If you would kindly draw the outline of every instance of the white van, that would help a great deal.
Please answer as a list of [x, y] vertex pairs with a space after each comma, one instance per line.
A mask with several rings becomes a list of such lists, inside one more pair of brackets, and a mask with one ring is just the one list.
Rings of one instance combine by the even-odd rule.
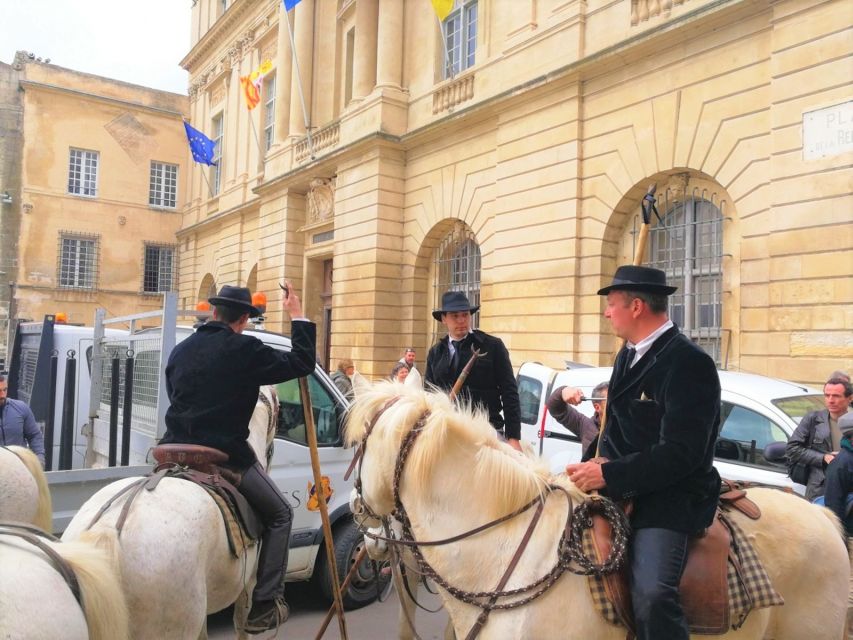
[[[47, 472], [54, 508], [54, 533], [60, 534], [82, 504], [103, 486], [122, 478], [143, 475], [151, 469], [150, 449], [166, 430], [162, 418], [166, 411], [163, 371], [168, 354], [163, 358], [163, 343], [173, 345], [191, 335], [193, 327], [173, 324], [178, 314], [176, 296], [168, 293], [164, 299], [164, 324], [170, 328], [164, 333], [160, 327], [135, 331], [105, 327], [122, 319], [104, 320], [104, 313], [96, 314], [95, 328], [56, 324], [52, 315], [43, 322], [20, 324], [10, 364], [10, 382], [15, 381], [16, 397], [44, 408], [36, 417], [44, 424], [49, 405], [48, 383], [51, 353], [58, 351], [55, 402], [54, 470], [58, 468], [60, 433], [64, 404], [64, 384], [68, 351], [75, 351], [74, 365], [73, 460], [72, 469]], [[270, 475], [288, 499], [294, 511], [287, 576], [287, 581], [312, 581], [330, 601], [332, 588], [328, 571], [320, 513], [307, 507], [313, 481], [298, 380], [277, 384], [280, 408]], [[348, 403], [319, 364], [308, 378], [317, 434], [321, 471], [328, 478], [333, 492], [328, 504], [340, 581], [345, 577], [364, 541], [352, 519], [348, 504], [353, 482], [342, 479], [353, 455], [342, 447], [342, 432]], [[129, 466], [108, 466], [111, 403], [110, 388], [112, 354], [118, 354], [120, 361], [117, 451], [121, 449], [121, 427], [124, 415], [124, 361], [129, 351], [134, 358], [134, 371]], [[351, 609], [373, 602], [391, 579], [384, 575], [377, 586], [370, 563], [364, 561], [344, 597], [344, 605]], [[289, 352], [291, 345], [289, 337], [261, 330], [244, 332], [275, 348]], [[137, 315], [150, 320], [154, 312]]]
[[[313, 481], [299, 382], [295, 379], [276, 385], [279, 402], [278, 426], [269, 474], [293, 507], [294, 515], [289, 554], [287, 581], [300, 581], [313, 579], [324, 595], [331, 599], [331, 584], [328, 577], [320, 511], [307, 508]], [[323, 475], [329, 478], [332, 494], [328, 504], [341, 582], [351, 566], [363, 542], [349, 510], [349, 499], [353, 479], [345, 481], [343, 477], [352, 459], [353, 452], [343, 448], [343, 428], [348, 402], [318, 363], [308, 379], [317, 438], [320, 464]], [[164, 426], [137, 420], [137, 407], [140, 415], [156, 416], [153, 405], [157, 396], [149, 391], [138, 402], [134, 399], [134, 425], [139, 425], [141, 430], [132, 433], [131, 463], [147, 457], [152, 436], [162, 437]], [[346, 594], [345, 603], [348, 607], [363, 606], [377, 597], [377, 587], [372, 578], [372, 570], [366, 562]], [[157, 348], [160, 328], [137, 331], [130, 337], [137, 361], [155, 363], [159, 361], [160, 353], [145, 346]], [[292, 349], [290, 338], [273, 332], [248, 329], [243, 333], [258, 339], [271, 347], [288, 352]], [[103, 461], [107, 445], [108, 421], [100, 417], [93, 421], [93, 441], [97, 458]], [[192, 335], [193, 327], [178, 326], [175, 337], [177, 343]], [[143, 451], [137, 448], [145, 439], [148, 443]]]
[[[772, 442], [786, 442], [806, 412], [824, 409], [823, 394], [818, 390], [793, 383], [752, 374], [719, 371], [721, 386], [721, 429], [716, 447], [715, 464], [722, 478], [754, 482], [790, 488], [803, 495], [806, 487], [791, 482], [783, 465], [764, 460], [764, 447]], [[591, 397], [593, 388], [601, 382], [610, 380], [611, 367], [584, 367], [558, 371], [534, 362], [526, 362], [519, 369], [518, 380], [522, 419], [522, 437], [539, 450], [539, 433], [544, 414], [545, 437], [542, 442], [543, 456], [550, 459], [552, 471], [561, 473], [567, 464], [579, 461], [582, 454], [579, 439], [552, 418], [545, 410], [545, 402], [553, 390], [562, 386], [580, 388], [587, 397]], [[590, 417], [593, 413], [592, 402], [583, 402], [577, 409]]]

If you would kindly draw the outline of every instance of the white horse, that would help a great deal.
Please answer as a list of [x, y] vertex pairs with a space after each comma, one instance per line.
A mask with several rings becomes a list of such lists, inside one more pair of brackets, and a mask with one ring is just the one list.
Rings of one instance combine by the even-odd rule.
[[79, 603], [66, 581], [50, 561], [44, 551], [24, 539], [3, 533], [0, 529], [0, 638], [25, 638], [29, 640], [121, 640], [128, 637], [128, 613], [120, 580], [106, 551], [84, 542], [68, 543], [43, 541], [62, 558], [75, 575], [81, 596]]
[[[562, 491], [547, 492], [548, 483], [560, 483], [578, 505], [587, 497], [565, 478], [550, 478], [544, 465], [517, 454], [499, 439], [483, 415], [455, 409], [446, 395], [381, 383], [368, 392], [360, 394], [348, 420], [347, 439], [352, 445], [363, 440], [367, 425], [393, 396], [403, 396], [380, 415], [367, 441], [361, 473], [363, 502], [379, 517], [389, 516], [394, 508], [393, 481], [396, 459], [404, 438], [425, 415], [419, 436], [412, 446], [400, 480], [400, 498], [411, 520], [414, 539], [433, 540], [451, 537], [512, 512], [539, 496], [545, 496], [544, 510], [529, 543], [504, 590], [525, 587], [549, 572], [557, 560], [557, 545], [567, 517], [567, 500]], [[847, 604], [849, 569], [847, 551], [836, 519], [827, 511], [797, 497], [771, 489], [750, 490], [750, 498], [759, 505], [763, 516], [754, 522], [736, 511], [730, 516], [750, 538], [785, 605], [752, 611], [742, 627], [718, 637], [727, 639], [838, 640], [842, 635]], [[479, 637], [485, 639], [522, 638], [586, 638], [623, 640], [625, 629], [607, 623], [595, 609], [585, 577], [565, 572], [547, 592], [523, 607], [493, 611]], [[494, 591], [532, 518], [531, 510], [452, 545], [421, 548], [425, 558], [450, 585], [468, 591]], [[456, 599], [441, 587], [439, 591], [459, 637], [467, 637], [481, 609]]]
[[[114, 560], [119, 566], [130, 613], [131, 637], [136, 640], [194, 640], [207, 637], [206, 616], [235, 603], [234, 622], [239, 638], [247, 637], [243, 630], [256, 577], [258, 546], [247, 547], [241, 558], [235, 558], [230, 551], [223, 519], [218, 506], [203, 488], [189, 481], [166, 477], [161, 480], [154, 491], [141, 491], [130, 509], [119, 538], [115, 526], [125, 498], [120, 498], [90, 530], [86, 530], [100, 508], [116, 494], [139, 478], [129, 478], [112, 483], [99, 491], [83, 505], [63, 534], [63, 540], [72, 540], [86, 536], [100, 540], [115, 549]], [[278, 400], [272, 387], [263, 387], [251, 421], [249, 442], [259, 460], [269, 464], [268, 449], [274, 438], [278, 411]]]
[[32, 524], [48, 532], [52, 532], [52, 502], [45, 474], [36, 455], [28, 449], [20, 446], [10, 446], [4, 448], [0, 447], [0, 487], [2, 494], [0, 501], [0, 521], [12, 521]]

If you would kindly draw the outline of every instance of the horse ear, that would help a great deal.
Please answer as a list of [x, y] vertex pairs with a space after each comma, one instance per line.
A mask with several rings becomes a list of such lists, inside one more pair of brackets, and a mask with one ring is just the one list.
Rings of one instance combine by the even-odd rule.
[[370, 388], [371, 384], [368, 380], [357, 371], [354, 371], [353, 375], [351, 379], [353, 388], [353, 395], [357, 398], [360, 392], [366, 391]]

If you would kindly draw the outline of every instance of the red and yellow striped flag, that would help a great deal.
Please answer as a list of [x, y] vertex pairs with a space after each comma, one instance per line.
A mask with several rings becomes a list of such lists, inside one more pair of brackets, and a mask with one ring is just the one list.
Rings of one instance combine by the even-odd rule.
[[239, 78], [248, 109], [252, 110], [261, 102], [261, 87], [263, 78], [272, 70], [273, 66], [270, 60], [266, 60], [259, 65], [259, 67], [246, 76], [242, 76]]

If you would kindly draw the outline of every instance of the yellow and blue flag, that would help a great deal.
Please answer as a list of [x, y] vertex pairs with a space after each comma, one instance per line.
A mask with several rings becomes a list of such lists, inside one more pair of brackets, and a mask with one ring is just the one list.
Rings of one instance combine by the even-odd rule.
[[192, 155], [195, 162], [202, 163], [208, 165], [215, 165], [214, 159], [214, 148], [216, 143], [201, 132], [197, 130], [184, 121], [185, 130]]

